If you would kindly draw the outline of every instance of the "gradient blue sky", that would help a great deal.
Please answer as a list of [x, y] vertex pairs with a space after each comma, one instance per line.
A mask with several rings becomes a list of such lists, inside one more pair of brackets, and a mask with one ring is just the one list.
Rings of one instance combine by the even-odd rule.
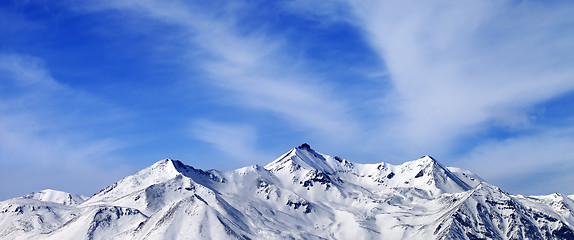
[[198, 168], [228, 170], [254, 164], [264, 164], [305, 141], [318, 151], [362, 163], [387, 162], [397, 164], [429, 154], [445, 165], [469, 169], [507, 192], [525, 194], [574, 193], [574, 17], [574, 1], [379, 1], [359, 0], [201, 1], [117, 0], [91, 1], [7, 0], [0, 3], [0, 200], [47, 188], [89, 195], [122, 177], [164, 158], [174, 158]]

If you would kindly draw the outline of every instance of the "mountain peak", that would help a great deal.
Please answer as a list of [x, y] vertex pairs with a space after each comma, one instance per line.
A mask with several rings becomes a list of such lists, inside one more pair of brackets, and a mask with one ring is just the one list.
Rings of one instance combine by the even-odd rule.
[[314, 169], [319, 170], [325, 172], [333, 172], [333, 169], [329, 165], [324, 155], [319, 153], [314, 150], [306, 143], [292, 149], [275, 160], [265, 166], [265, 169], [276, 172], [282, 170], [287, 169], [292, 172], [302, 169], [312, 170]]
[[305, 143], [303, 143], [303, 144], [297, 147], [297, 149], [308, 150], [312, 150], [309, 144]]
[[77, 205], [83, 203], [87, 198], [83, 196], [75, 194], [60, 191], [49, 189], [34, 192], [26, 195], [20, 198], [27, 199], [33, 199], [46, 202], [53, 202], [65, 205]]
[[182, 163], [181, 161], [168, 158], [166, 158], [155, 163], [146, 169], [149, 169], [149, 171], [158, 171], [164, 173], [170, 173], [175, 174], [182, 173], [187, 171], [188, 166]]
[[179, 162], [178, 160], [170, 159], [171, 158], [167, 158], [162, 160], [155, 162], [157, 163], [151, 164], [153, 165], [150, 167], [156, 166], [161, 166], [159, 165], [168, 166], [171, 164], [173, 166], [174, 162]]
[[[429, 155], [425, 155], [419, 159], [401, 164], [400, 167], [404, 172], [411, 172], [412, 176], [414, 173], [414, 179], [419, 179], [418, 183], [422, 186], [430, 184], [435, 186], [436, 188], [440, 189], [440, 193], [452, 193], [470, 190], [472, 187], [449, 170], [441, 165], [441, 164]], [[418, 184], [414, 182], [410, 184]]]
[[442, 165], [437, 161], [433, 158], [427, 155], [425, 155], [418, 159], [401, 164], [402, 167], [406, 169], [413, 170], [421, 170], [438, 168], [442, 168]]
[[438, 164], [440, 165], [434, 158], [429, 155], [425, 155], [420, 158], [414, 161], [420, 164], [431, 165]]

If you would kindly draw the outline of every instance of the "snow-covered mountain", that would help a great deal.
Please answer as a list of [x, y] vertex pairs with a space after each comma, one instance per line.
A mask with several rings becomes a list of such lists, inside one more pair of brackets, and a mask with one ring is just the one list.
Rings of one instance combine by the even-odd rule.
[[294, 148], [264, 167], [256, 165], [225, 172], [213, 170], [205, 171], [188, 166], [177, 160], [162, 160], [105, 188], [88, 199], [81, 196], [49, 190], [33, 193], [23, 197], [0, 202], [0, 239], [352, 239], [574, 239], [574, 201], [565, 195], [531, 196], [511, 195], [488, 183], [469, 171], [444, 166], [428, 156], [399, 165], [383, 164], [360, 164], [316, 152], [306, 144]]

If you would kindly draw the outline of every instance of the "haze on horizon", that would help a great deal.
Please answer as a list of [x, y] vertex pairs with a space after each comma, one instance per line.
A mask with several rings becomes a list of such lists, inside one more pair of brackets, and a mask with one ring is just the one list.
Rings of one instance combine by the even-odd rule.
[[165, 158], [179, 159], [195, 168], [227, 170], [255, 164], [264, 165], [294, 147], [307, 141], [316, 151], [361, 163], [387, 162], [397, 164], [429, 154], [443, 164], [470, 170], [494, 185], [514, 194], [574, 194], [574, 88], [574, 2], [562, 1], [356, 1], [352, 0], [212, 1], [155, 0], [97, 1], [14, 1], [0, 2], [0, 195], [0, 201], [47, 188], [88, 195], [125, 176]]

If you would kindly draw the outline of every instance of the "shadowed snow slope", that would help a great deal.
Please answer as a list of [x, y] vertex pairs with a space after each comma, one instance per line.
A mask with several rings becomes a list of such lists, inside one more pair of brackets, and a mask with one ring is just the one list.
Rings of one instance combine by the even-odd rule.
[[51, 190], [45, 190], [0, 203], [0, 239], [290, 239], [564, 239], [574, 239], [574, 201], [560, 193], [547, 196], [513, 196], [488, 183], [469, 171], [442, 165], [429, 156], [398, 165], [384, 163], [372, 164], [361, 164], [319, 153], [304, 144], [289, 151], [264, 167], [255, 165], [225, 172], [200, 170], [171, 159], [162, 160], [103, 189], [87, 200], [80, 196]]

